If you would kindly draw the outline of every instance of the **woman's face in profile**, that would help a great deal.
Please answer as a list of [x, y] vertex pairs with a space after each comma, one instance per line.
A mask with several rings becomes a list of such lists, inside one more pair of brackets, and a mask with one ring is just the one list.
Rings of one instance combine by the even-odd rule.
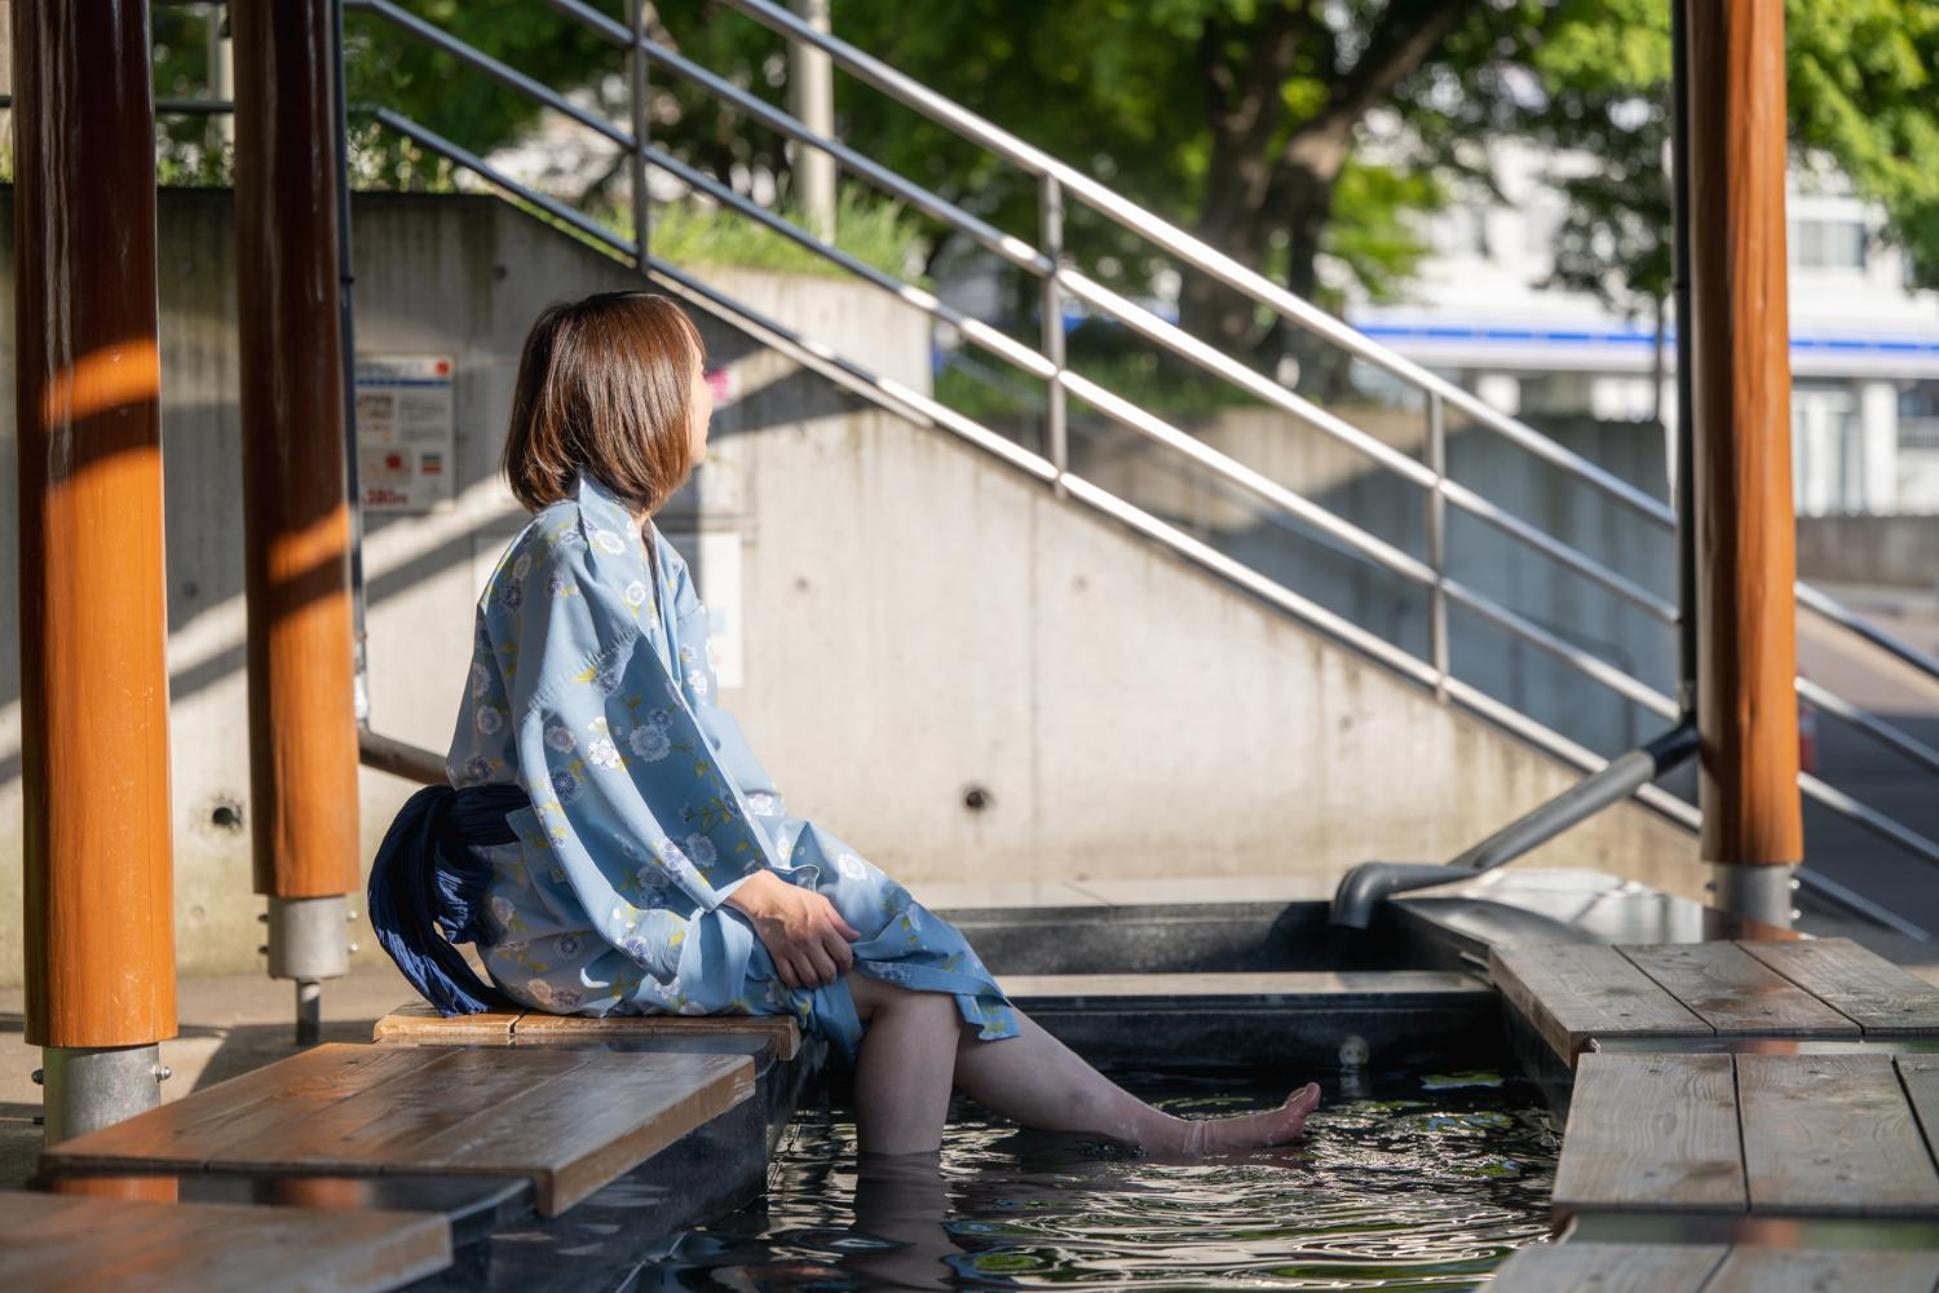
[[705, 374], [703, 359], [695, 355], [690, 404], [692, 422], [689, 431], [691, 465], [697, 467], [706, 460], [709, 425], [714, 407], [713, 389]]

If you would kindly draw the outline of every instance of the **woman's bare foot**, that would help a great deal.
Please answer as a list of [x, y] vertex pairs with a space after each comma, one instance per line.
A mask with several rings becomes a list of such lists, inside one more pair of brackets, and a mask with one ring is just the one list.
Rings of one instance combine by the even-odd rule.
[[1210, 1119], [1176, 1120], [1176, 1143], [1147, 1146], [1152, 1150], [1198, 1156], [1242, 1151], [1282, 1144], [1296, 1139], [1320, 1102], [1320, 1088], [1315, 1082], [1296, 1090], [1279, 1108], [1252, 1114]]

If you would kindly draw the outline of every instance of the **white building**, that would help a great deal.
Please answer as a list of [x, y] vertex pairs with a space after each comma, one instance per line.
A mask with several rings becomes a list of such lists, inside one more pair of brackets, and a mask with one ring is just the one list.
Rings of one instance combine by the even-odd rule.
[[[1939, 513], [1939, 293], [1908, 291], [1905, 259], [1877, 236], [1884, 219], [1876, 208], [1811, 175], [1794, 175], [1788, 200], [1795, 476], [1800, 513]], [[1546, 179], [1559, 165], [1551, 155], [1510, 146], [1494, 154], [1506, 203], [1451, 207], [1430, 218], [1427, 231], [1433, 251], [1404, 304], [1354, 308], [1349, 317], [1357, 327], [1416, 360], [1456, 374], [1491, 403], [1539, 423], [1545, 413], [1646, 420], [1657, 412], [1655, 319], [1614, 316], [1591, 296], [1541, 287], [1552, 271], [1552, 238], [1563, 217], [1564, 199]], [[1666, 421], [1674, 423], [1674, 391], [1664, 390], [1660, 403]], [[1662, 357], [1665, 386], [1674, 381], [1673, 343]]]

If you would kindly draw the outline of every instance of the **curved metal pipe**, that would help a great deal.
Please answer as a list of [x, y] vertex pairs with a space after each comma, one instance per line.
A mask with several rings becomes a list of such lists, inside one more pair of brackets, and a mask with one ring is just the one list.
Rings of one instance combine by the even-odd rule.
[[1335, 894], [1329, 919], [1336, 926], [1366, 929], [1378, 904], [1398, 894], [1464, 880], [1507, 864], [1614, 803], [1626, 798], [1696, 753], [1699, 737], [1694, 721], [1685, 721], [1649, 742], [1618, 757], [1602, 769], [1513, 822], [1444, 865], [1416, 863], [1367, 862], [1355, 867], [1344, 877]]

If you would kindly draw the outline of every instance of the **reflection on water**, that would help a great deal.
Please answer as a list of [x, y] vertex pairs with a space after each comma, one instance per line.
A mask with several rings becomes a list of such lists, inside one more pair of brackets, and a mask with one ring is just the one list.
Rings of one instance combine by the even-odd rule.
[[[807, 1111], [792, 1128], [773, 1166], [765, 1201], [683, 1238], [659, 1275], [663, 1287], [795, 1288], [1096, 1286], [1441, 1289], [1473, 1287], [1514, 1249], [1543, 1237], [1557, 1139], [1531, 1088], [1490, 1073], [1450, 1073], [1328, 1083], [1328, 1100], [1297, 1145], [1214, 1162], [1162, 1163], [1077, 1139], [1024, 1132], [960, 1100], [939, 1157], [856, 1161], [853, 1125], [843, 1110]], [[1126, 1084], [1180, 1115], [1210, 1115], [1263, 1107], [1283, 1098], [1284, 1090], [1238, 1089], [1229, 1081], [1133, 1078]]]

